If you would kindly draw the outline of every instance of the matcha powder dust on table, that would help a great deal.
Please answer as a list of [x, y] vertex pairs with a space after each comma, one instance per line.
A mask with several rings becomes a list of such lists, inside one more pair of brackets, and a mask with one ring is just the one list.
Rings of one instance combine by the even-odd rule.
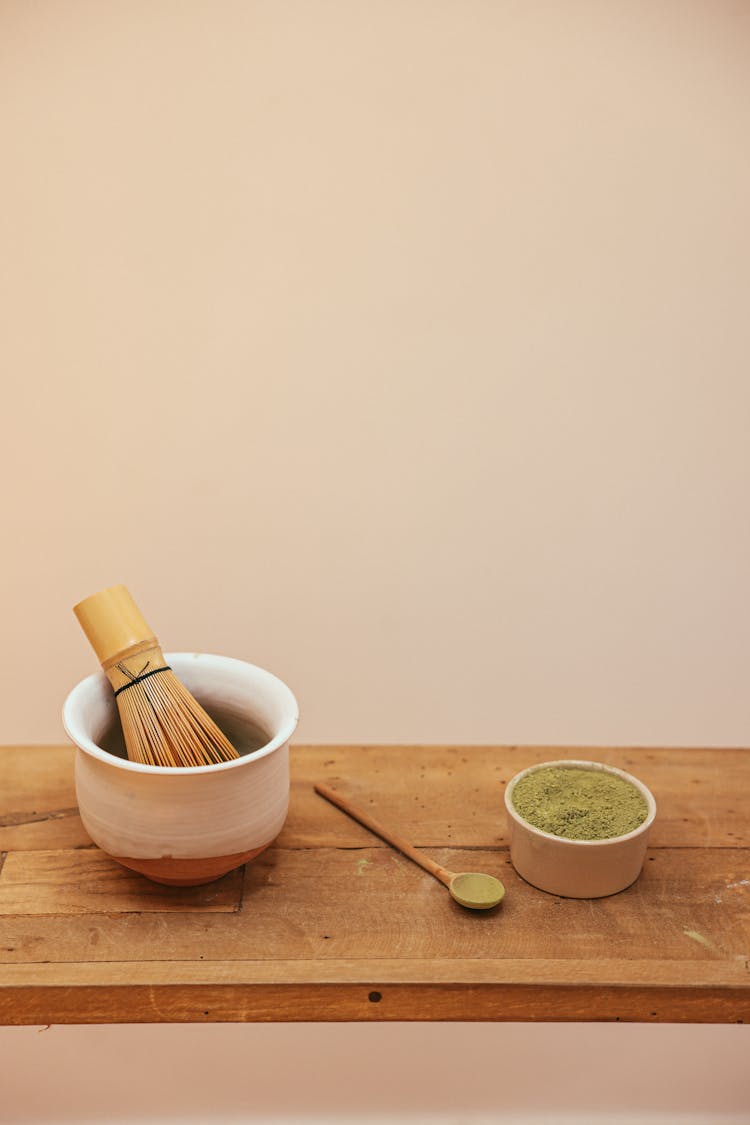
[[637, 829], [646, 819], [648, 811], [645, 799], [639, 791], [626, 780], [603, 771], [581, 768], [554, 767], [533, 772], [520, 780], [513, 791], [512, 802], [519, 815], [534, 827], [556, 836], [574, 840], [604, 840], [624, 835]]

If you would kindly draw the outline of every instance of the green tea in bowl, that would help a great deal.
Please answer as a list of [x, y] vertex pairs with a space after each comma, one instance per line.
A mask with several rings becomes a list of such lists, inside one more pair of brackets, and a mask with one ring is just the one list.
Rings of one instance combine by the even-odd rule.
[[637, 829], [648, 817], [648, 807], [645, 797], [632, 783], [611, 772], [586, 768], [553, 766], [528, 773], [514, 787], [513, 804], [518, 813], [531, 825], [553, 835], [575, 840], [601, 840], [625, 835]]
[[506, 788], [505, 802], [510, 832], [510, 858], [518, 874], [535, 887], [565, 897], [595, 898], [616, 893], [633, 883], [642, 869], [650, 828], [656, 813], [654, 797], [642, 782], [621, 770], [601, 763], [577, 760], [563, 760], [532, 766], [513, 777]]

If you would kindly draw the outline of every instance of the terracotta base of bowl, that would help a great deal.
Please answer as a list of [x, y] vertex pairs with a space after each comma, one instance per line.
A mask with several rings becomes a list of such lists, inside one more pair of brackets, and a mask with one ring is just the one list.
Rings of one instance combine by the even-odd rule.
[[118, 863], [147, 877], [152, 881], [168, 886], [199, 886], [215, 881], [236, 868], [253, 859], [270, 845], [270, 841], [260, 847], [244, 852], [215, 857], [195, 858], [181, 858], [163, 857], [156, 859], [110, 856]]

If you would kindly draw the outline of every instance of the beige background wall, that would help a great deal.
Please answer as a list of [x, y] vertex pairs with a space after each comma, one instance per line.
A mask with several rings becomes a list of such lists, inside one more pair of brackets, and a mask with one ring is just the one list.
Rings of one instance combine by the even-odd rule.
[[750, 726], [748, 679], [750, 524], [747, 513], [750, 319], [750, 6], [737, 2], [426, 2], [123, 0], [112, 3], [2, 1], [0, 5], [0, 363], [2, 372], [0, 742], [59, 741], [61, 698], [95, 663], [69, 609], [78, 598], [119, 580], [128, 583], [169, 647], [220, 651], [257, 661], [285, 677], [301, 699], [301, 740], [747, 743]]

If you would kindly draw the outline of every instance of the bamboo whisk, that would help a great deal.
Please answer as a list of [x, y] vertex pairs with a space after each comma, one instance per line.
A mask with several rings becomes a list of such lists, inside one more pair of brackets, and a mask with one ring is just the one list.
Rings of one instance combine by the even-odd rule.
[[157, 640], [125, 586], [114, 586], [87, 598], [74, 607], [74, 611], [114, 690], [128, 755], [131, 760], [147, 765], [177, 767], [211, 765], [239, 757], [238, 753], [216, 724], [168, 666]]

